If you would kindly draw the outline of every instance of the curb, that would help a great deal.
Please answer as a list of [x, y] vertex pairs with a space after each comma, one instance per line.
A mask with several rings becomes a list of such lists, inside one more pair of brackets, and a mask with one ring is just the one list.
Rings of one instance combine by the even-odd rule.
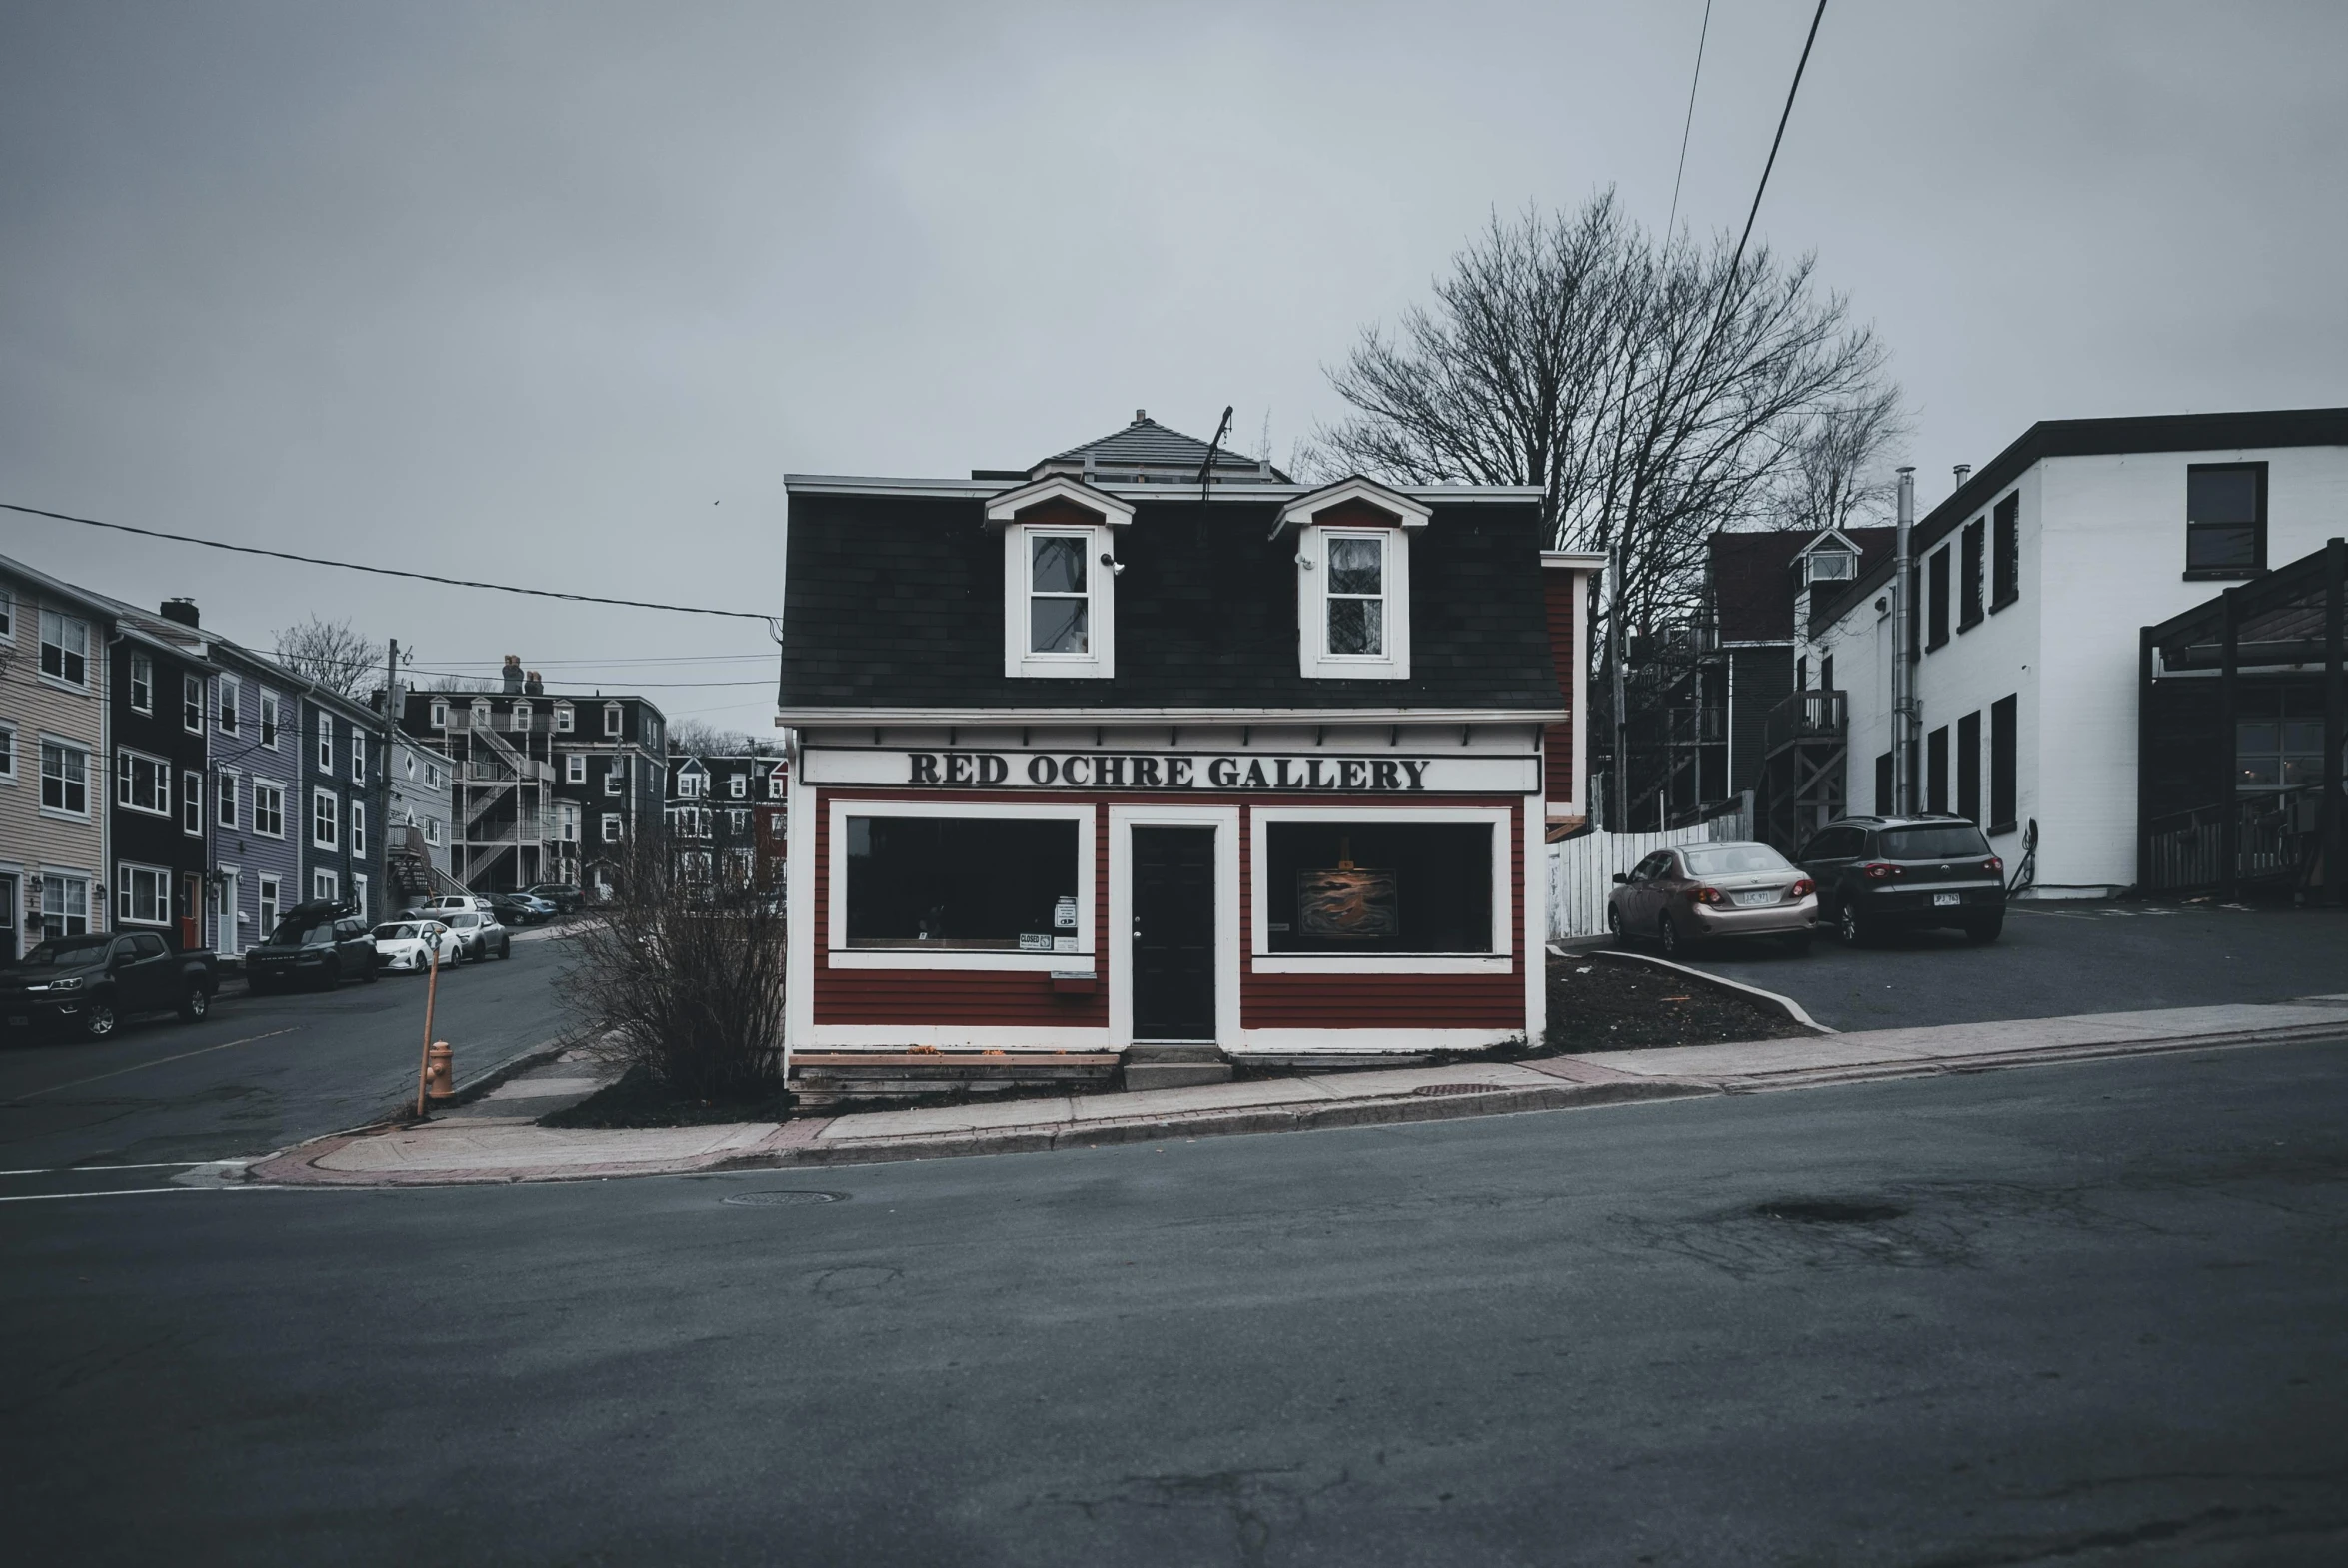
[[2309, 1024], [2270, 1029], [2077, 1044], [2019, 1052], [1928, 1058], [1703, 1080], [1727, 1093], [1769, 1092], [1776, 1089], [1991, 1071], [2103, 1059], [2251, 1047], [2263, 1045], [2348, 1040], [2348, 1019], [2339, 1024]]
[[1732, 991], [1762, 1002], [1793, 1023], [1822, 1035], [1833, 1035], [1841, 1032], [1818, 1022], [1792, 998], [1670, 960], [1620, 948], [1597, 948], [1585, 953], [1559, 956], [1581, 956], [1647, 965], [1678, 973], [1716, 987]]

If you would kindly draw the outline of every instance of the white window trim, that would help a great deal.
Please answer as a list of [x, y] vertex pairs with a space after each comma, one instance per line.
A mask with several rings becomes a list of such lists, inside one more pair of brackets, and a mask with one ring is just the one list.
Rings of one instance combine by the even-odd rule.
[[[267, 781], [256, 778], [253, 782], [252, 833], [284, 842], [287, 836], [284, 823], [286, 790], [284, 784], [274, 781]], [[269, 789], [276, 797], [277, 830], [272, 831], [262, 826], [259, 797], [262, 789]]]
[[569, 702], [558, 702], [553, 709], [555, 733], [569, 734], [574, 732], [575, 724], [575, 710]]
[[[100, 753], [87, 741], [46, 732], [38, 732], [35, 747], [50, 746], [81, 754], [83, 764], [84, 808], [78, 812], [62, 807], [54, 807], [43, 802], [39, 807], [40, 815], [54, 820], [86, 822], [92, 820], [91, 805], [93, 793], [102, 803], [111, 799], [107, 792], [112, 786], [95, 765]], [[37, 785], [46, 778], [40, 771], [40, 762], [36, 751], [35, 778]]]
[[[1299, 673], [1309, 679], [1408, 680], [1411, 672], [1410, 543], [1407, 531], [1399, 527], [1312, 525], [1299, 531], [1296, 566]], [[1335, 655], [1327, 652], [1327, 542], [1339, 538], [1375, 538], [1383, 541], [1384, 652], [1379, 655]]]
[[14, 784], [20, 781], [23, 769], [21, 761], [22, 745], [22, 734], [17, 724], [11, 721], [0, 720], [0, 733], [7, 737], [5, 757], [0, 759], [0, 783]]
[[1112, 805], [1109, 817], [1110, 842], [1108, 935], [1109, 1022], [1111, 1049], [1123, 1049], [1133, 1043], [1133, 874], [1132, 829], [1137, 826], [1211, 826], [1214, 830], [1214, 960], [1215, 1043], [1226, 1048], [1234, 1048], [1241, 1039], [1241, 975], [1243, 940], [1240, 928], [1240, 807], [1154, 805]]
[[21, 619], [21, 606], [15, 591], [6, 585], [0, 585], [0, 643], [14, 644], [17, 640], [15, 628]]
[[58, 611], [42, 609], [36, 615], [43, 619], [54, 614], [59, 622], [59, 641], [54, 645], [60, 649], [61, 661], [68, 648], [65, 638], [67, 629], [79, 627], [81, 634], [81, 657], [83, 664], [83, 678], [78, 684], [61, 675], [53, 675], [40, 668], [39, 651], [50, 645], [45, 626], [37, 619], [35, 630], [35, 657], [32, 669], [38, 682], [58, 690], [76, 693], [89, 693], [92, 689], [93, 668], [97, 663], [98, 646], [89, 621]]
[[[154, 663], [152, 655], [144, 651], [135, 649], [129, 652], [128, 703], [133, 712], [150, 716], [154, 713]], [[146, 695], [145, 702], [140, 701], [140, 692], [143, 685]]]
[[[115, 893], [113, 913], [117, 927], [134, 926], [144, 929], [168, 929], [173, 924], [172, 903], [174, 895], [173, 874], [169, 868], [150, 865], [144, 863], [118, 860], [116, 864]], [[146, 918], [122, 912], [127, 889], [125, 885], [127, 873], [147, 873], [161, 879], [163, 915], [159, 918]]]
[[350, 802], [348, 828], [350, 853], [356, 857], [367, 853], [366, 841], [367, 825], [366, 810], [363, 801], [355, 799]]
[[[174, 818], [174, 795], [172, 776], [176, 766], [169, 760], [133, 748], [117, 746], [116, 776], [113, 782], [112, 802], [123, 809], [169, 820]], [[161, 773], [163, 804], [159, 807], [141, 804], [124, 796], [124, 791], [132, 776], [123, 761], [133, 758], [154, 765]]]
[[[210, 700], [205, 679], [200, 675], [183, 672], [182, 692], [183, 714], [183, 730], [188, 734], [202, 735], [206, 728], [206, 715]], [[194, 702], [187, 701], [191, 685], [194, 691]]]
[[[214, 820], [216, 824], [233, 831], [239, 829], [241, 805], [241, 770], [218, 766], [215, 771]], [[226, 815], [222, 816], [222, 806], [226, 806]]]
[[335, 869], [323, 868], [314, 868], [312, 875], [312, 898], [319, 901], [333, 900], [339, 903], [341, 898], [339, 873]]
[[[1113, 537], [1109, 524], [1014, 524], [1003, 529], [1005, 550], [1004, 591], [1004, 672], [1007, 678], [1110, 679], [1115, 677], [1115, 570], [1102, 559], [1114, 558]], [[1042, 653], [1029, 651], [1032, 540], [1039, 537], [1083, 537], [1086, 568], [1088, 652], [1082, 653]]]
[[449, 705], [444, 701], [436, 700], [430, 704], [430, 726], [435, 729], [446, 730], [448, 721]]
[[604, 706], [604, 723], [603, 734], [607, 737], [618, 737], [623, 733], [624, 719], [622, 705], [615, 703], [609, 703]]
[[320, 774], [330, 776], [334, 773], [333, 751], [335, 740], [335, 722], [333, 716], [322, 709], [317, 714], [315, 737], [318, 749], [317, 770]]
[[[1512, 972], [1514, 965], [1514, 899], [1511, 881], [1513, 814], [1508, 807], [1421, 807], [1417, 808], [1277, 807], [1250, 807], [1249, 970], [1259, 974], [1448, 974]], [[1453, 824], [1487, 823], [1492, 827], [1491, 904], [1494, 946], [1489, 954], [1347, 954], [1271, 953], [1267, 946], [1268, 824], [1282, 823]]]
[[571, 753], [566, 760], [566, 784], [583, 784], [587, 783], [586, 756], [581, 753]]
[[[826, 934], [828, 967], [839, 969], [1070, 971], [1095, 968], [1095, 929], [1091, 911], [1095, 908], [1096, 814], [1092, 803], [866, 800], [833, 798], [829, 803], [829, 884]], [[850, 949], [840, 946], [846, 926], [847, 860], [847, 818], [853, 815], [876, 816], [1071, 820], [1078, 823], [1078, 863], [1079, 951], [1033, 954], [1005, 950], [928, 952], [917, 949]]]
[[[341, 799], [336, 791], [315, 785], [313, 789], [311, 847], [340, 851], [341, 819]], [[330, 806], [323, 819], [335, 834], [333, 838], [320, 838], [319, 831], [322, 818], [318, 807], [322, 801]]]
[[[204, 797], [205, 775], [203, 770], [182, 768], [181, 772], [179, 817], [183, 835], [202, 839], [207, 834], [207, 803]], [[189, 826], [191, 815], [195, 825]]]
[[607, 843], [623, 842], [625, 825], [619, 812], [601, 812], [601, 841]]
[[354, 727], [352, 734], [351, 784], [362, 786], [366, 784], [365, 769], [365, 732]]
[[260, 744], [271, 752], [280, 750], [283, 727], [281, 698], [274, 692], [263, 687], [259, 692], [257, 710], [262, 737]]
[[217, 679], [214, 704], [216, 725], [223, 734], [238, 735], [245, 718], [241, 678], [225, 674]]

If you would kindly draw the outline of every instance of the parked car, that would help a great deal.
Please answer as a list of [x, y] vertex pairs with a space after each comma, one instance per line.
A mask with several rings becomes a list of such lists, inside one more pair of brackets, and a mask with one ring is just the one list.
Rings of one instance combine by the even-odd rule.
[[93, 1041], [111, 1037], [122, 1019], [136, 1013], [176, 1010], [185, 1022], [204, 1019], [218, 987], [217, 955], [208, 950], [178, 950], [153, 930], [111, 934], [102, 933], [46, 940], [0, 971], [0, 1025], [11, 1031], [61, 1027]]
[[374, 982], [381, 965], [370, 929], [349, 904], [310, 900], [289, 910], [266, 941], [248, 950], [245, 963], [249, 990], [264, 995], [305, 982], [332, 989], [343, 979], [355, 977]]
[[437, 920], [390, 921], [375, 927], [372, 936], [383, 970], [400, 972], [423, 972], [432, 968], [436, 949], [440, 965], [453, 966], [463, 960], [464, 943], [450, 927]]
[[1654, 851], [1628, 873], [1618, 873], [1609, 899], [1608, 925], [1618, 941], [1650, 937], [1660, 943], [1666, 955], [1676, 955], [1687, 943], [1724, 938], [1773, 938], [1799, 952], [1807, 950], [1819, 913], [1814, 881], [1767, 844], [1739, 841], [1691, 845]]
[[491, 900], [494, 912], [503, 924], [527, 926], [538, 924], [554, 917], [558, 909], [552, 902], [524, 892], [494, 894]]
[[1977, 825], [1959, 816], [1932, 815], [1916, 817], [1845, 817], [1826, 826], [1801, 849], [1798, 860], [1819, 887], [1824, 919], [1844, 943], [1855, 945], [1892, 930], [1932, 927], [1958, 927], [1972, 942], [1992, 942], [2001, 932], [2006, 900], [2002, 859], [1992, 852]]
[[432, 897], [399, 912], [401, 919], [436, 918], [443, 919], [452, 914], [463, 912], [494, 913], [492, 901], [487, 896], [468, 894], [449, 894]]
[[466, 959], [485, 959], [493, 954], [502, 959], [511, 957], [510, 934], [494, 915], [468, 910], [447, 915], [445, 922], [458, 937]]
[[580, 888], [572, 884], [559, 882], [543, 882], [524, 889], [528, 894], [551, 902], [559, 913], [567, 915], [578, 912], [584, 902]]

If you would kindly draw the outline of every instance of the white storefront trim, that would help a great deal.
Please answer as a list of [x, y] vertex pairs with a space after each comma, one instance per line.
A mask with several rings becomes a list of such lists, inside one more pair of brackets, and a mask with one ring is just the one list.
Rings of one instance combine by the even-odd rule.
[[[1349, 973], [1372, 974], [1433, 974], [1506, 971], [1512, 966], [1512, 910], [1518, 900], [1510, 873], [1510, 829], [1513, 812], [1504, 807], [1401, 807], [1334, 803], [1326, 806], [1259, 806], [1251, 808], [1249, 924], [1251, 935], [1250, 972], [1269, 974]], [[1268, 825], [1283, 823], [1451, 824], [1484, 823], [1491, 827], [1490, 912], [1493, 945], [1488, 952], [1476, 954], [1272, 954], [1268, 946]]]
[[[1096, 846], [1094, 806], [1089, 802], [1060, 803], [992, 801], [963, 797], [935, 800], [860, 800], [836, 797], [829, 801], [828, 965], [844, 969], [1044, 971], [1093, 968]], [[853, 816], [1067, 820], [1077, 824], [1077, 904], [1080, 914], [1075, 952], [1029, 953], [1006, 950], [925, 950], [921, 948], [846, 948], [848, 819]]]
[[1209, 826], [1214, 827], [1215, 1041], [1225, 1045], [1240, 1038], [1241, 971], [1239, 813], [1238, 806], [1113, 805], [1110, 811], [1109, 963], [1110, 1039], [1117, 1050], [1133, 1043], [1133, 826]]

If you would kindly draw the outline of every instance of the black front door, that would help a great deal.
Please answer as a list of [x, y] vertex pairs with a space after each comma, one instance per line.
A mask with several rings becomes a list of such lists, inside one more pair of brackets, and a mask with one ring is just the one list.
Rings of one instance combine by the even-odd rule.
[[1215, 1036], [1213, 827], [1133, 827], [1133, 1029], [1137, 1041], [1212, 1041]]

